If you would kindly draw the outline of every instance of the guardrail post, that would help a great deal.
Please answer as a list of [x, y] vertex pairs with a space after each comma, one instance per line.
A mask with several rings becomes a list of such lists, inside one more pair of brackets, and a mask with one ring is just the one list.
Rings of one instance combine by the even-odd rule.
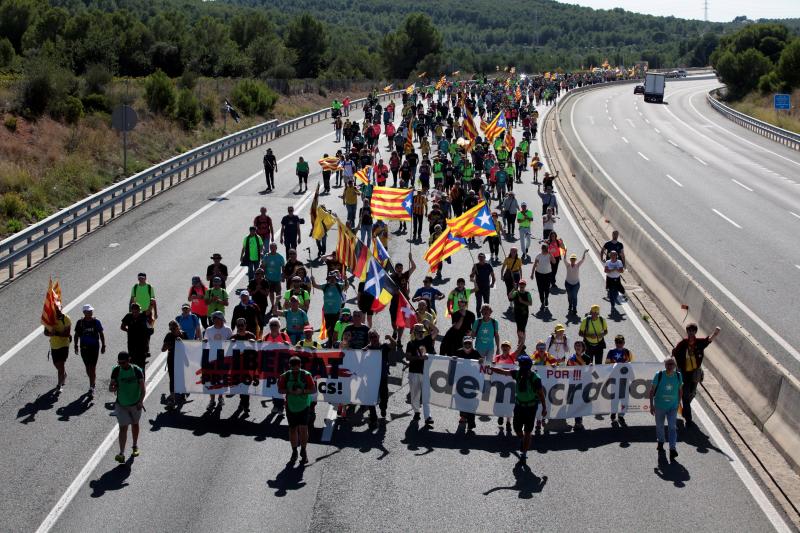
[[43, 246], [43, 255], [45, 259], [48, 256], [49, 252], [49, 242], [46, 238], [48, 233], [48, 229], [49, 228], [45, 227], [43, 233], [43, 238], [45, 238]]
[[[8, 275], [9, 279], [14, 277], [14, 263], [13, 259], [12, 259], [9, 264], [8, 269]], [[10, 245], [8, 250], [9, 256], [9, 257], [13, 257], [14, 246]]]
[[[26, 263], [28, 269], [32, 266], [32, 255], [29, 251], [26, 255]], [[29, 246], [32, 241], [32, 238], [28, 236], [27, 243]]]

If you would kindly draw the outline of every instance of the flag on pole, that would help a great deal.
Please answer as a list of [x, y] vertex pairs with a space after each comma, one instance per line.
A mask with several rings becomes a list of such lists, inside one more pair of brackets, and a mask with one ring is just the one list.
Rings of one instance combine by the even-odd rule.
[[405, 189], [377, 186], [373, 190], [370, 205], [373, 217], [383, 220], [391, 219], [402, 220], [411, 220], [412, 207], [413, 203], [413, 189]]
[[411, 84], [411, 85], [407, 87], [405, 91], [406, 93], [406, 94], [410, 95], [414, 92], [415, 88], [415, 84]]
[[446, 220], [450, 231], [455, 235], [464, 238], [492, 236], [497, 236], [497, 230], [491, 215], [490, 209], [484, 200], [478, 204], [464, 213], [461, 216]]
[[451, 73], [452, 76], [456, 76], [460, 74], [460, 70], [457, 70]]
[[370, 166], [365, 166], [364, 168], [359, 170], [354, 173], [354, 177], [366, 185], [369, 185], [370, 181]]
[[426, 76], [427, 73], [425, 72], [423, 72], [419, 74], [418, 77], [420, 79]]
[[506, 149], [509, 153], [513, 153], [515, 145], [515, 141], [512, 133], [510, 129], [507, 129], [504, 141], [504, 145]]
[[481, 128], [487, 139], [491, 142], [501, 134], [507, 127], [504, 111], [501, 109], [489, 124], [481, 123]]
[[435, 85], [435, 90], [439, 90], [445, 86], [446, 82], [446, 76], [442, 75]]
[[51, 277], [50, 278], [47, 291], [44, 300], [43, 309], [41, 317], [41, 321], [42, 325], [52, 328], [56, 325], [57, 321], [56, 311], [61, 309], [61, 289], [57, 280], [54, 284]]
[[373, 312], [379, 312], [385, 308], [390, 302], [393, 296], [398, 292], [397, 288], [382, 266], [372, 257], [369, 262], [368, 270], [365, 279], [364, 292], [371, 294], [374, 298], [372, 308]]
[[518, 103], [519, 102], [522, 100], [522, 95], [521, 88], [518, 86], [517, 85], [515, 92], [515, 99]]
[[464, 238], [457, 236], [451, 231], [446, 231], [441, 234], [431, 245], [422, 258], [430, 264], [430, 272], [437, 272], [439, 268], [440, 263], [455, 253], [467, 244]]
[[409, 153], [414, 151], [413, 140], [413, 133], [412, 122], [410, 119], [406, 127], [407, 132], [406, 133], [406, 137], [404, 145], [404, 152]]
[[419, 322], [416, 311], [401, 291], [398, 296], [398, 303], [396, 316], [395, 318], [397, 327], [411, 329], [415, 324]]
[[336, 258], [341, 263], [352, 270], [355, 264], [355, 248], [356, 236], [342, 222], [337, 220], [339, 234], [336, 251]]
[[357, 239], [354, 250], [354, 263], [351, 269], [353, 276], [361, 281], [364, 281], [366, 277], [368, 265], [371, 255], [368, 245]]
[[335, 156], [330, 156], [321, 158], [318, 162], [322, 168], [323, 171], [336, 171], [341, 169], [340, 164], [339, 158]]
[[320, 240], [327, 234], [330, 229], [336, 225], [337, 221], [334, 215], [321, 206], [320, 206], [315, 210], [316, 214], [313, 218], [314, 220], [311, 233], [311, 237], [316, 240]]
[[327, 327], [325, 319], [325, 315], [324, 310], [321, 310], [322, 317], [321, 322], [320, 331], [317, 339], [321, 342], [327, 340], [328, 336], [327, 331]]
[[387, 93], [391, 92], [392, 88], [393, 88], [393, 84], [389, 84], [383, 88], [383, 92]]
[[373, 255], [380, 265], [384, 267], [391, 261], [389, 254], [382, 242], [379, 238], [373, 236]]
[[464, 131], [464, 135], [466, 139], [472, 143], [475, 141], [478, 136], [478, 133], [475, 125], [473, 116], [466, 105], [463, 108], [463, 114], [464, 116], [462, 126]]

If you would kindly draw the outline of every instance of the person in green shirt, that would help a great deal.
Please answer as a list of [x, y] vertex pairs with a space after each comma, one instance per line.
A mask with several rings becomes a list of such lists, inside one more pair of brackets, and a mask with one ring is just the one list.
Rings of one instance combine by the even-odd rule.
[[299, 300], [296, 296], [292, 296], [289, 301], [289, 307], [280, 313], [286, 318], [286, 331], [290, 338], [290, 342], [294, 345], [302, 339], [304, 327], [310, 323], [306, 313], [299, 305]]
[[342, 341], [345, 329], [352, 324], [352, 318], [350, 309], [346, 308], [343, 308], [340, 313], [339, 318], [334, 327], [334, 337], [331, 341], [331, 345], [335, 347]]
[[664, 431], [664, 422], [666, 418], [669, 432], [670, 461], [679, 456], [676, 448], [677, 434], [676, 428], [678, 411], [681, 404], [683, 384], [682, 374], [677, 370], [676, 360], [672, 357], [668, 357], [664, 363], [665, 369], [658, 372], [654, 377], [652, 381], [649, 394], [650, 402], [650, 411], [654, 415], [656, 424], [657, 446], [658, 453], [663, 453], [663, 446], [665, 438]]
[[115, 415], [119, 425], [119, 446], [120, 452], [114, 458], [119, 463], [125, 463], [125, 450], [127, 439], [127, 427], [132, 425], [132, 457], [139, 457], [138, 441], [139, 431], [139, 421], [143, 408], [143, 402], [146, 394], [143, 369], [131, 363], [131, 358], [128, 352], [120, 352], [118, 356], [118, 365], [112, 369], [109, 391], [116, 393]]
[[224, 313], [225, 307], [229, 304], [228, 299], [228, 295], [225, 289], [221, 287], [222, 281], [220, 277], [214, 277], [212, 280], [212, 287], [207, 290], [204, 296], [208, 309], [207, 313], [210, 317], [214, 312], [219, 311]]
[[298, 456], [298, 444], [300, 448], [301, 464], [308, 463], [307, 451], [309, 411], [316, 391], [316, 385], [312, 376], [309, 372], [301, 368], [301, 359], [297, 356], [292, 356], [289, 361], [290, 369], [282, 374], [278, 381], [278, 392], [285, 395], [287, 404], [286, 410], [289, 429], [292, 452], [290, 463], [294, 463]]
[[325, 285], [318, 284], [312, 275], [311, 282], [313, 287], [322, 291], [323, 295], [323, 313], [326, 329], [326, 333], [329, 339], [333, 337], [336, 323], [339, 317], [339, 314], [343, 304], [344, 284], [337, 281], [336, 275], [329, 271]]
[[284, 307], [288, 307], [292, 297], [296, 297], [299, 303], [300, 308], [307, 312], [310, 304], [310, 294], [302, 285], [302, 280], [299, 275], [291, 278], [292, 287], [284, 293]]
[[495, 367], [491, 367], [491, 373], [512, 377], [515, 381], [515, 404], [513, 418], [513, 426], [516, 434], [521, 440], [520, 462], [526, 462], [528, 448], [529, 450], [538, 407], [542, 406], [541, 418], [545, 418], [547, 413], [544, 390], [539, 376], [533, 368], [533, 360], [527, 355], [520, 355], [517, 359], [519, 369], [503, 369]]
[[298, 194], [303, 192], [303, 185], [305, 184], [306, 191], [308, 191], [308, 183], [307, 183], [309, 172], [309, 164], [305, 161], [303, 157], [299, 157], [298, 163], [296, 165], [296, 174], [298, 178], [299, 182], [299, 189]]
[[264, 244], [263, 239], [256, 233], [257, 229], [255, 226], [250, 226], [248, 235], [244, 237], [240, 257], [241, 266], [246, 266], [248, 270], [248, 280], [251, 281], [255, 278], [255, 271], [260, 263], [262, 251]]
[[520, 238], [520, 248], [523, 252], [523, 260], [529, 257], [528, 251], [531, 241], [531, 224], [533, 220], [533, 212], [527, 208], [527, 202], [521, 202], [520, 209], [517, 213], [517, 220], [519, 228]]
[[270, 309], [274, 308], [276, 304], [276, 300], [278, 300], [278, 309], [280, 305], [279, 297], [281, 289], [281, 283], [283, 280], [283, 268], [286, 262], [283, 256], [277, 252], [277, 243], [271, 242], [269, 248], [269, 252], [264, 255], [261, 260], [261, 264], [265, 272], [265, 278], [268, 284]]
[[157, 320], [157, 306], [155, 298], [155, 292], [152, 286], [147, 281], [147, 277], [145, 273], [139, 273], [137, 277], [138, 279], [138, 283], [132, 287], [129, 304], [138, 303], [142, 311], [146, 313], [151, 313], [153, 320]]

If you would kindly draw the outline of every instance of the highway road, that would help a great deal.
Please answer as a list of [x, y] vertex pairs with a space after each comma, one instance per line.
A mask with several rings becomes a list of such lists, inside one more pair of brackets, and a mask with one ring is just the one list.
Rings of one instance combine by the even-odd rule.
[[705, 98], [708, 91], [721, 85], [715, 78], [668, 80], [664, 105], [644, 103], [641, 95], [634, 95], [632, 86], [609, 87], [588, 92], [570, 101], [562, 113], [562, 125], [574, 146], [582, 146], [592, 154], [586, 157], [603, 181], [667, 250], [770, 352], [795, 375], [800, 374], [800, 330], [796, 326], [796, 304], [800, 279], [800, 252], [797, 247], [800, 218], [800, 154], [738, 126], [710, 107]]
[[[77, 243], [0, 291], [0, 312], [6, 318], [0, 342], [0, 426], [2, 430], [0, 513], [5, 531], [181, 531], [456, 530], [622, 530], [787, 531], [785, 521], [707, 416], [699, 414], [702, 430], [679, 444], [680, 460], [672, 465], [658, 463], [652, 421], [648, 415], [628, 415], [628, 427], [613, 429], [607, 419], [588, 421], [586, 433], [553, 434], [538, 440], [525, 469], [516, 461], [517, 439], [498, 435], [495, 421], [479, 422], [476, 434], [468, 437], [458, 430], [458, 413], [434, 407], [435, 429], [427, 431], [413, 423], [405, 396], [408, 384], [390, 385], [389, 419], [372, 430], [360, 419], [337, 427], [329, 443], [320, 442], [320, 428], [327, 409], [321, 405], [307, 468], [284, 466], [289, 454], [286, 423], [256, 401], [248, 419], [232, 418], [236, 399], [230, 399], [219, 416], [205, 415], [205, 399], [195, 395], [179, 413], [165, 413], [159, 400], [167, 390], [162, 353], [148, 366], [148, 390], [141, 442], [142, 456], [129, 465], [116, 465], [115, 421], [109, 411], [112, 395], [105, 392], [116, 352], [124, 346], [123, 332], [118, 330], [137, 271], [145, 271], [155, 288], [161, 315], [152, 344], [155, 349], [186, 294], [192, 275], [200, 274], [214, 251], [232, 268], [248, 225], [263, 204], [278, 220], [290, 205], [307, 219], [311, 194], [295, 194], [294, 163], [299, 155], [313, 161], [336, 148], [329, 125], [318, 124], [281, 138], [270, 144], [280, 161], [276, 192], [265, 196], [260, 149], [238, 157], [160, 195]], [[69, 357], [67, 388], [57, 400], [50, 393], [56, 382], [44, 337], [36, 335], [42, 295], [50, 275], [60, 277], [69, 314], [77, 320], [81, 304], [91, 302], [105, 326], [110, 351], [99, 362], [98, 400], [86, 402], [86, 381], [78, 356]], [[633, 309], [625, 303], [622, 316], [610, 321], [611, 334], [623, 333], [640, 361], [653, 361], [664, 355]], [[570, 340], [577, 337], [577, 321], [566, 321], [566, 297], [562, 292], [551, 299], [552, 316], [531, 317], [528, 338], [542, 338], [563, 320]], [[579, 304], [582, 311], [597, 301], [607, 313], [599, 262], [593, 255], [584, 266]], [[424, 246], [411, 246], [406, 236], [392, 236], [388, 250], [395, 260], [404, 262], [410, 248], [418, 267], [410, 286], [419, 287], [425, 274]], [[588, 246], [566, 210], [556, 227], [571, 252]], [[444, 270], [443, 293], [453, 288], [455, 277], [467, 275], [472, 261], [464, 250]], [[537, 207], [539, 202], [527, 172], [519, 195]], [[497, 316], [505, 310], [500, 282], [491, 295]], [[333, 194], [322, 202], [343, 216], [341, 201]], [[375, 327], [387, 333], [389, 317], [386, 313], [376, 316]], [[501, 319], [501, 338], [513, 338], [513, 325]], [[320, 301], [313, 302], [309, 317], [320, 317]], [[309, 189], [320, 180], [319, 172], [314, 168]], [[241, 287], [241, 269], [232, 275]], [[329, 238], [329, 251], [335, 247], [335, 234]], [[307, 257], [305, 236], [300, 256]]]

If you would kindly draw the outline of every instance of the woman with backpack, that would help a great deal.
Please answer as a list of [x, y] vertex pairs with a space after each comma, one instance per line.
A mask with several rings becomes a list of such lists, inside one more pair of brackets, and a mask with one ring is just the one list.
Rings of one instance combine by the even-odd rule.
[[656, 424], [657, 447], [658, 453], [663, 453], [663, 447], [665, 438], [664, 431], [664, 420], [666, 419], [668, 427], [668, 435], [670, 451], [670, 460], [674, 460], [678, 455], [676, 447], [677, 435], [677, 416], [681, 403], [683, 384], [682, 374], [677, 370], [676, 360], [672, 357], [668, 357], [664, 363], [665, 369], [660, 371], [654, 376], [650, 389], [650, 411], [654, 415]]

